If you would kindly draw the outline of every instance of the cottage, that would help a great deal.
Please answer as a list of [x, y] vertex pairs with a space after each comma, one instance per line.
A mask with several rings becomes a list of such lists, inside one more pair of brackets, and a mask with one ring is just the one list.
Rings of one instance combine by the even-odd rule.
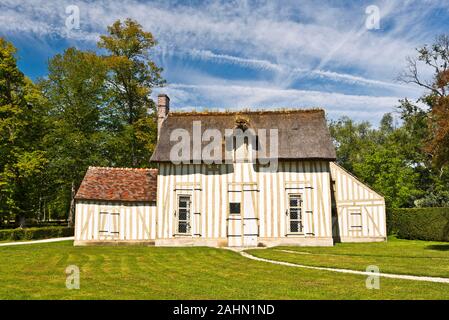
[[382, 241], [386, 240], [385, 207], [384, 199], [334, 162], [336, 155], [326, 123], [324, 111], [319, 109], [302, 110], [220, 112], [169, 112], [169, 97], [161, 94], [158, 98], [158, 142], [151, 159], [159, 169], [89, 168], [76, 196], [75, 245], [106, 243], [116, 244], [141, 243], [163, 246], [205, 245], [210, 246], [263, 246], [288, 245], [331, 246], [335, 241], [347, 242]]

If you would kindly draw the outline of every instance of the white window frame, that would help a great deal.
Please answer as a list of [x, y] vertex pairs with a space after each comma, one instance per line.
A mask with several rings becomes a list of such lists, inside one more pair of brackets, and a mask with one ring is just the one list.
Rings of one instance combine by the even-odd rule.
[[[175, 221], [176, 225], [176, 230], [175, 234], [178, 235], [185, 235], [190, 236], [192, 233], [192, 195], [187, 193], [182, 193], [177, 195], [177, 202], [176, 206], [177, 206]], [[180, 204], [180, 199], [184, 197], [185, 198], [189, 198], [188, 207], [186, 207], [187, 213], [186, 220], [180, 220], [179, 218]], [[179, 228], [180, 222], [185, 222], [186, 224], [186, 232], [180, 232]]]
[[[302, 193], [289, 193], [288, 196], [288, 207], [287, 211], [288, 219], [288, 225], [287, 223], [288, 230], [287, 234], [299, 235], [303, 235], [304, 233], [304, 204], [303, 206], [304, 201], [303, 198], [304, 198]], [[292, 197], [298, 197], [300, 202], [300, 206], [294, 207], [290, 206], [290, 201]], [[300, 227], [300, 230], [295, 232], [291, 230], [291, 222], [295, 222], [299, 223]], [[292, 208], [294, 208], [298, 209], [298, 218], [296, 219], [291, 219], [291, 213], [290, 213]]]

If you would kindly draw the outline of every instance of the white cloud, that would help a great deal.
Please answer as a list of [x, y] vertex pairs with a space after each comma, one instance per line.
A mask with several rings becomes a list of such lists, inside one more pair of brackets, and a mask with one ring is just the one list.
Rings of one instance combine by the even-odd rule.
[[[233, 64], [274, 74], [271, 90], [249, 89], [244, 83], [238, 91], [235, 87], [220, 90], [224, 97], [228, 96], [227, 91], [240, 92], [242, 103], [270, 102], [288, 105], [301, 102], [315, 102], [335, 109], [339, 112], [360, 107], [361, 112], [375, 114], [379, 108], [365, 108], [362, 100], [372, 106], [379, 102], [380, 109], [395, 105], [396, 97], [377, 97], [361, 96], [289, 89], [293, 81], [299, 78], [308, 81], [318, 78], [336, 82], [374, 87], [399, 97], [410, 94], [414, 97], [420, 94], [392, 81], [404, 66], [405, 56], [413, 54], [413, 49], [425, 41], [429, 42], [437, 30], [427, 27], [426, 23], [433, 11], [437, 9], [447, 10], [448, 6], [445, 1], [416, 0], [396, 1], [383, 0], [350, 2], [320, 1], [300, 1], [288, 0], [277, 3], [270, 1], [207, 1], [195, 6], [172, 1], [159, 1], [145, 2], [134, 0], [90, 1], [0, 0], [0, 34], [10, 34], [19, 35], [32, 33], [41, 38], [57, 36], [93, 44], [112, 22], [119, 18], [130, 17], [137, 20], [148, 30], [153, 32], [160, 44], [158, 54], [164, 62], [164, 56], [174, 54], [183, 55], [191, 60], [200, 59], [223, 64]], [[219, 88], [197, 89], [177, 88], [180, 100], [187, 102], [193, 92], [199, 95], [195, 101], [202, 105], [217, 92]], [[378, 4], [381, 14], [381, 30], [369, 31], [364, 29], [366, 5]], [[81, 29], [68, 32], [65, 26], [65, 7], [72, 4], [80, 5]], [[208, 82], [199, 83], [190, 79], [195, 73], [199, 81], [204, 70], [177, 75], [176, 81], [200, 87]], [[249, 88], [261, 87], [261, 84], [251, 84]], [[258, 94], [251, 99], [251, 93]]]
[[[73, 1], [49, 1], [37, 0], [32, 2], [5, 0], [1, 1], [0, 30], [22, 32], [31, 31], [40, 35], [57, 34], [68, 37], [83, 38], [89, 41], [95, 40], [99, 33], [104, 32], [106, 26], [118, 18], [132, 17], [139, 21], [156, 35], [162, 47], [170, 48], [218, 51], [222, 54], [269, 61], [307, 69], [319, 65], [334, 67], [357, 67], [363, 72], [384, 75], [404, 62], [403, 58], [416, 44], [412, 37], [404, 38], [399, 37], [391, 38], [389, 34], [398, 34], [397, 28], [386, 32], [364, 32], [361, 36], [359, 30], [363, 30], [365, 15], [364, 11], [365, 5], [359, 4], [338, 8], [316, 3], [316, 1], [306, 1], [299, 5], [295, 2], [276, 5], [269, 2], [260, 2], [257, 6], [246, 5], [242, 2], [231, 3], [215, 1], [211, 1], [195, 7], [180, 5], [165, 5], [161, 2], [144, 3], [130, 0], [116, 1], [76, 2], [80, 6], [81, 20], [81, 31], [68, 33], [65, 29], [65, 7]], [[393, 5], [391, 1], [382, 1], [380, 7], [385, 19], [392, 15], [396, 15], [394, 21], [401, 33], [416, 17], [416, 12], [410, 19], [402, 13], [412, 4], [416, 6], [416, 2]], [[289, 14], [289, 9], [300, 15], [296, 20]], [[434, 6], [427, 3], [424, 7], [426, 12]]]
[[271, 71], [279, 74], [278, 77], [281, 76], [288, 77], [292, 80], [298, 77], [304, 77], [325, 78], [329, 80], [347, 82], [345, 83], [401, 89], [410, 89], [410, 86], [394, 82], [383, 81], [356, 76], [349, 74], [317, 69], [291, 68], [287, 65], [273, 63], [267, 60], [257, 59], [248, 59], [230, 55], [220, 54], [216, 54], [209, 50], [200, 50], [195, 49], [188, 51], [172, 51], [171, 54], [190, 55], [192, 58], [211, 61], [216, 63], [233, 64], [245, 67], [252, 68], [264, 71]]
[[249, 108], [253, 109], [264, 108], [324, 108], [333, 119], [347, 114], [357, 120], [366, 119], [368, 115], [377, 122], [384, 113], [393, 111], [400, 97], [349, 95], [337, 93], [325, 93], [318, 91], [287, 89], [249, 85], [223, 84], [203, 85], [181, 84], [172, 84], [164, 88], [155, 90], [153, 95], [163, 92], [170, 96], [173, 108], [184, 110], [207, 108], [220, 110]]

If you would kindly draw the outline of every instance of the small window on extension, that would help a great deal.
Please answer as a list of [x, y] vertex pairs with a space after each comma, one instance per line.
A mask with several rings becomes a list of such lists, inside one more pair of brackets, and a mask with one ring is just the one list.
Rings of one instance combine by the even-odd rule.
[[237, 202], [231, 202], [230, 205], [230, 214], [240, 214], [241, 210], [240, 208], [241, 204]]
[[351, 212], [350, 215], [350, 226], [351, 230], [362, 230], [362, 219], [361, 212]]

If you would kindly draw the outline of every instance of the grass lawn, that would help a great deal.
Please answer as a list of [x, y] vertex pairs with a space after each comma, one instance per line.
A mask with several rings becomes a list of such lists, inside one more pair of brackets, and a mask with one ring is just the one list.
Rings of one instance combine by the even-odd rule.
[[[366, 290], [364, 276], [342, 274], [333, 272], [309, 270], [276, 265], [247, 259], [234, 252], [223, 249], [205, 248], [120, 247], [73, 247], [72, 241], [7, 247], [0, 247], [0, 299], [449, 299], [449, 284], [412, 281], [381, 278], [380, 290]], [[436, 264], [433, 259], [437, 257], [439, 262], [448, 264], [449, 251], [427, 249], [424, 245], [409, 252], [409, 256], [419, 256], [429, 264], [428, 270], [434, 270]], [[69, 290], [65, 288], [65, 268], [73, 263], [81, 269], [80, 281], [81, 285], [80, 290]], [[387, 244], [384, 248], [407, 257], [405, 250], [416, 246], [411, 242], [411, 246], [394, 241]], [[328, 253], [334, 248], [289, 248], [288, 249]], [[372, 255], [386, 253], [380, 249], [376, 250], [361, 249], [360, 254]], [[252, 250], [258, 255], [275, 252], [273, 248], [268, 250]], [[359, 244], [342, 252], [350, 253], [358, 247], [363, 248], [364, 244]], [[337, 246], [336, 250], [345, 250], [345, 246]]]
[[[449, 278], [449, 243], [439, 242], [404, 240], [389, 238], [388, 242], [376, 243], [343, 243], [337, 244], [333, 247], [280, 247], [270, 248], [266, 250], [247, 250], [250, 254], [263, 258], [274, 260], [285, 261], [305, 265], [325, 267], [335, 267], [356, 270], [366, 271], [367, 266], [372, 265], [378, 266], [381, 272], [386, 273], [405, 274], [423, 276], [436, 276]], [[286, 252], [281, 250], [291, 251]]]

